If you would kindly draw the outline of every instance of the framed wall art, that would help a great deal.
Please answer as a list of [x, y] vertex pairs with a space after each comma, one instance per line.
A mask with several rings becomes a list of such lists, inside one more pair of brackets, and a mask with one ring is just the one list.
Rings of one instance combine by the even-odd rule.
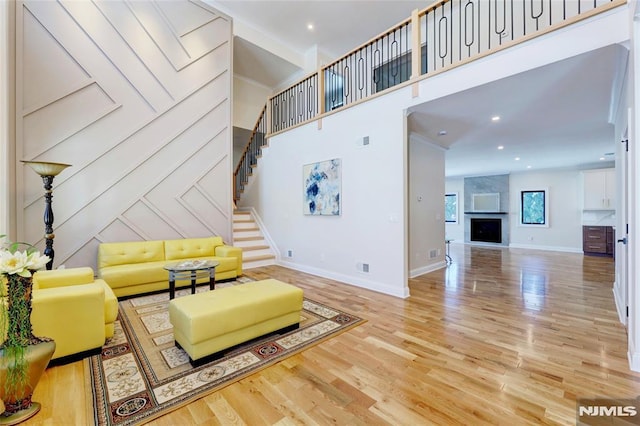
[[303, 181], [304, 192], [303, 196], [304, 202], [303, 211], [305, 215], [340, 215], [341, 209], [341, 159], [333, 159], [303, 166]]

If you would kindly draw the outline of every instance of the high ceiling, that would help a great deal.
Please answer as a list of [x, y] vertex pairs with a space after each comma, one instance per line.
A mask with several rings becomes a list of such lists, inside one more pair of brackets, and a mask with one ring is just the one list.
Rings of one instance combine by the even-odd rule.
[[[279, 42], [300, 55], [317, 50], [320, 56], [333, 60], [382, 33], [402, 21], [410, 17], [413, 10], [426, 8], [432, 1], [399, 0], [376, 0], [372, 1], [356, 0], [285, 0], [205, 0], [210, 4], [234, 18], [234, 22], [253, 28], [259, 34]], [[234, 72], [264, 85], [275, 88], [285, 81], [290, 81], [292, 74], [300, 77], [306, 72], [280, 57], [275, 56], [250, 41], [237, 37], [234, 41]]]
[[[446, 148], [446, 176], [482, 175], [541, 169], [610, 166], [616, 148], [610, 121], [624, 76], [619, 74], [626, 60], [627, 50], [620, 46], [611, 46], [433, 101], [414, 108], [409, 120], [409, 129], [425, 138]], [[270, 1], [208, 0], [211, 4], [234, 18], [234, 23], [239, 22], [301, 54], [319, 51], [334, 60], [410, 16], [412, 10], [425, 8], [431, 1]], [[299, 66], [237, 36], [234, 41], [234, 73], [275, 89], [285, 81], [301, 76], [304, 72]], [[495, 114], [501, 117], [496, 123], [490, 120]]]
[[[431, 142], [446, 148], [446, 176], [484, 175], [555, 168], [586, 168], [610, 166], [615, 154], [614, 126], [610, 123], [615, 112], [623, 78], [619, 73], [627, 53], [624, 47], [617, 45], [600, 49], [432, 101], [413, 108], [409, 120], [409, 129]], [[496, 122], [491, 119], [495, 116], [501, 117]]]
[[[385, 31], [396, 24], [410, 17], [412, 10], [425, 8], [433, 1], [397, 0], [376, 0], [372, 1], [358, 0], [286, 0], [212, 0], [208, 2], [225, 12], [231, 14], [234, 20], [240, 20], [303, 54], [315, 45], [332, 58], [336, 58]], [[309, 24], [313, 25], [313, 29], [308, 29]]]

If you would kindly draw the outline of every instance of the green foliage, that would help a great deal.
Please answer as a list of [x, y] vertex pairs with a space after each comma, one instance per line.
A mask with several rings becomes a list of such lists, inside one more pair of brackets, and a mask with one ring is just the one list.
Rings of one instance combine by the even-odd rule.
[[[32, 277], [13, 274], [0, 274], [0, 338], [2, 354], [0, 361], [7, 370], [7, 379], [4, 385], [4, 393], [8, 396], [22, 394], [29, 382], [28, 373], [28, 362], [26, 358], [27, 347], [38, 339], [33, 336], [30, 318], [31, 312], [32, 290]], [[32, 245], [25, 243], [8, 243], [4, 249], [14, 254], [21, 246], [27, 246], [25, 250], [29, 255], [37, 251]], [[0, 234], [0, 239], [6, 236]]]
[[5, 395], [21, 394], [28, 382], [28, 363], [26, 359], [26, 348], [31, 342], [33, 337], [30, 319], [31, 307], [32, 278], [15, 275], [7, 276], [8, 284], [8, 295], [2, 302], [2, 312], [0, 312], [0, 330], [5, 340], [0, 347], [3, 351], [2, 362], [7, 366], [7, 379], [5, 385]]
[[[9, 242], [6, 246], [6, 250], [13, 254], [20, 250], [20, 247], [25, 247], [25, 252], [26, 250], [27, 255], [31, 255], [37, 251], [37, 248], [31, 244], [23, 242]], [[6, 234], [0, 234], [0, 239], [6, 238]]]

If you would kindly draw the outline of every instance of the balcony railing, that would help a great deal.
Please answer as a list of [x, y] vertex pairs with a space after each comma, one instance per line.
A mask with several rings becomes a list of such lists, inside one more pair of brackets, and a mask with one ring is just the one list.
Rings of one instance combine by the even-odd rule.
[[290, 87], [269, 99], [254, 130], [252, 138], [235, 173], [235, 200], [239, 195], [257, 159], [255, 150], [259, 151], [262, 145], [253, 138], [264, 140], [268, 136], [314, 120], [333, 112], [402, 86], [413, 83], [509, 47], [625, 4], [627, 0], [441, 0], [420, 11], [414, 11], [411, 17]]
[[271, 132], [276, 132], [287, 128], [297, 124], [305, 122], [313, 118], [317, 115], [319, 106], [318, 97], [318, 74], [313, 74], [291, 87], [271, 98], [269, 104], [271, 107]]
[[253, 169], [257, 164], [258, 159], [261, 155], [262, 149], [267, 143], [267, 105], [265, 105], [253, 130], [249, 141], [245, 147], [234, 173], [234, 203], [238, 200], [245, 187], [249, 178], [252, 174]]

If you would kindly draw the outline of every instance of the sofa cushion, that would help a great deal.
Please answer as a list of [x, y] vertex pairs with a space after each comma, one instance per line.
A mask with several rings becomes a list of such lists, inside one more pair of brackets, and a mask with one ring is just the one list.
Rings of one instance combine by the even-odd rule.
[[107, 267], [119, 265], [126, 265], [151, 262], [160, 261], [164, 260], [164, 242], [160, 240], [156, 241], [143, 241], [112, 243], [103, 243], [99, 245], [98, 256], [98, 268], [101, 270]]
[[68, 286], [72, 286], [80, 284], [86, 284], [94, 282], [94, 270], [90, 267], [80, 267], [76, 268], [49, 270], [40, 270], [33, 275], [33, 285], [34, 289], [41, 289]]
[[203, 258], [215, 255], [215, 247], [220, 246], [224, 244], [221, 237], [208, 237], [206, 238], [194, 238], [171, 240], [166, 240], [164, 243], [165, 257], [166, 261], [185, 259]]
[[168, 289], [168, 271], [163, 268], [166, 263], [164, 260], [150, 262], [129, 264], [105, 267], [100, 269], [100, 276], [112, 289], [162, 281], [166, 281]]

